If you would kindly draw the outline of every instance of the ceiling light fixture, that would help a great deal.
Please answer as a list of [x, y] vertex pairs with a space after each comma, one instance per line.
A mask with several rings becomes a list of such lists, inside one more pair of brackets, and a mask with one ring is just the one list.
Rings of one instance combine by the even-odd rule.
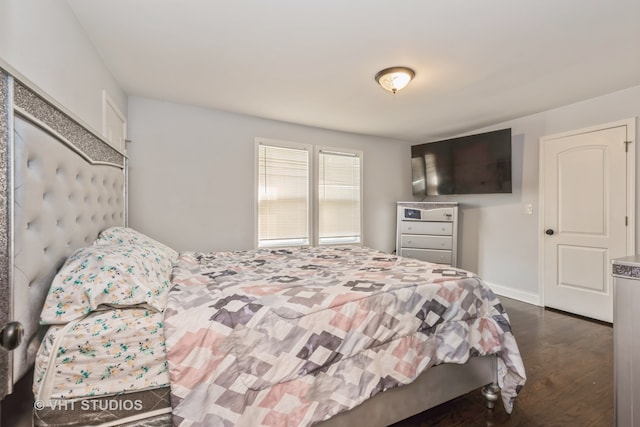
[[375, 76], [375, 80], [385, 89], [395, 94], [399, 90], [404, 89], [415, 75], [415, 73], [412, 69], [405, 67], [391, 67], [379, 71]]

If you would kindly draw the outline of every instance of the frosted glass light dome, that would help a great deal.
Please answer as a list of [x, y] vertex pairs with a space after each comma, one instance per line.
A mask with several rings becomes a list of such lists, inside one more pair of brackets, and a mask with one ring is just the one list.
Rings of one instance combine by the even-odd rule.
[[376, 74], [375, 79], [383, 88], [395, 94], [399, 90], [404, 89], [415, 75], [414, 71], [405, 67], [392, 67], [380, 71]]

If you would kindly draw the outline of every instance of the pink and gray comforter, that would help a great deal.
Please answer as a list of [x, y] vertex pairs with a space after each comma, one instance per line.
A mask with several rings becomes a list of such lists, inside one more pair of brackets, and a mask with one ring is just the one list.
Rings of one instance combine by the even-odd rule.
[[513, 401], [525, 380], [525, 372], [507, 316], [497, 298], [478, 277], [466, 271], [390, 255], [362, 247], [334, 247], [181, 254], [175, 271], [165, 316], [165, 332], [171, 381], [174, 424], [185, 426], [306, 426], [356, 406], [368, 398], [391, 387], [409, 383], [430, 366], [445, 362], [464, 363], [470, 356], [499, 354], [499, 377], [505, 409], [510, 413]]

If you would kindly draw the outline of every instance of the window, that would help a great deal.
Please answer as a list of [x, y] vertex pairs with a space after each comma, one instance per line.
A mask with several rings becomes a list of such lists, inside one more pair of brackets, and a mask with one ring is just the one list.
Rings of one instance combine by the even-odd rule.
[[310, 240], [309, 207], [309, 161], [310, 151], [303, 147], [290, 147], [276, 144], [261, 140], [258, 144], [258, 247], [276, 246], [309, 245]]
[[[318, 148], [314, 151], [307, 145], [281, 142], [256, 138], [257, 172], [257, 247], [318, 245], [335, 244], [353, 244], [362, 242], [362, 153], [353, 151], [338, 149]], [[317, 170], [315, 176], [311, 170]]]
[[361, 155], [357, 153], [336, 152], [323, 149], [318, 149], [318, 244], [361, 243]]

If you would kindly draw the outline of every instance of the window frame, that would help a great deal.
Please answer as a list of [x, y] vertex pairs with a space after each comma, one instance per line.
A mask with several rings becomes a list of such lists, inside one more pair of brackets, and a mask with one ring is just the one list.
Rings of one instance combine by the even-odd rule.
[[[314, 240], [313, 241], [313, 246], [327, 246], [350, 245], [363, 245], [364, 215], [363, 216], [364, 196], [364, 154], [362, 150], [358, 150], [345, 148], [340, 148], [328, 146], [314, 146], [314, 152], [313, 165], [315, 169], [313, 188], [313, 200], [316, 206], [312, 213], [313, 224], [312, 222]], [[323, 151], [327, 153], [334, 153], [338, 155], [345, 155], [359, 158], [360, 164], [359, 170], [360, 178], [359, 196], [360, 200], [360, 211], [359, 213], [360, 219], [359, 242], [329, 243], [320, 244], [319, 221], [320, 212], [319, 203], [320, 177], [319, 165], [320, 155]]]
[[254, 159], [254, 248], [272, 248], [292, 246], [293, 245], [280, 245], [260, 246], [259, 221], [260, 212], [259, 209], [260, 173], [259, 168], [260, 158], [259, 151], [261, 145], [289, 149], [294, 149], [303, 150], [307, 152], [309, 168], [308, 173], [308, 207], [307, 222], [308, 244], [295, 245], [301, 247], [312, 246], [314, 242], [313, 217], [313, 213], [315, 208], [314, 197], [314, 174], [315, 168], [313, 156], [313, 145], [258, 137], [255, 138]]
[[[364, 152], [360, 150], [320, 145], [315, 145], [260, 137], [256, 137], [254, 152], [254, 248], [272, 248], [292, 246], [286, 245], [260, 246], [259, 231], [259, 219], [260, 215], [259, 206], [259, 179], [260, 175], [259, 166], [260, 161], [259, 150], [261, 145], [283, 148], [303, 150], [307, 152], [309, 165], [308, 176], [308, 225], [309, 243], [304, 245], [295, 245], [299, 247], [308, 247], [348, 245], [363, 245], [364, 237]], [[320, 180], [319, 163], [320, 155], [323, 151], [327, 153], [332, 153], [358, 157], [360, 161], [360, 186], [359, 190], [360, 204], [360, 226], [358, 242], [333, 243], [326, 243], [320, 244], [319, 229], [319, 192]]]

